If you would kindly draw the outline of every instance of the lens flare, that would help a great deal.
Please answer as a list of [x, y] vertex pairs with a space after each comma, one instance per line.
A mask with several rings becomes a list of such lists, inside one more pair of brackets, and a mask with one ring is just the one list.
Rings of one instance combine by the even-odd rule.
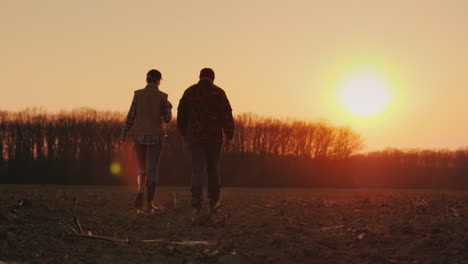
[[121, 165], [117, 162], [112, 162], [109, 167], [110, 171], [113, 175], [117, 175], [120, 174], [121, 170]]

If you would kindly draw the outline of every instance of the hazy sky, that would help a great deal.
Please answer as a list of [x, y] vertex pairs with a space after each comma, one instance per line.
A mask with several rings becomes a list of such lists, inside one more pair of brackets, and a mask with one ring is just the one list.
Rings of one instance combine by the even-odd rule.
[[[176, 107], [184, 89], [197, 81], [199, 70], [204, 67], [212, 67], [217, 75], [215, 82], [227, 92], [235, 113], [252, 112], [264, 115], [312, 120], [325, 119], [336, 125], [349, 125], [362, 134], [369, 150], [390, 146], [402, 148], [452, 148], [468, 146], [468, 109], [466, 101], [468, 94], [468, 1], [393, 0], [289, 1], [224, 0], [156, 1], [91, 0], [70, 1], [64, 0], [0, 0], [0, 109], [16, 110], [32, 106], [43, 106], [52, 111], [86, 106], [102, 109], [127, 111], [129, 106], [133, 90], [145, 87], [145, 73], [152, 68], [158, 68], [164, 74], [161, 89], [169, 94], [169, 98]], [[394, 80], [394, 100], [386, 112], [372, 119], [360, 120], [339, 110], [333, 98], [333, 82], [348, 70], [360, 65], [373, 67]]]

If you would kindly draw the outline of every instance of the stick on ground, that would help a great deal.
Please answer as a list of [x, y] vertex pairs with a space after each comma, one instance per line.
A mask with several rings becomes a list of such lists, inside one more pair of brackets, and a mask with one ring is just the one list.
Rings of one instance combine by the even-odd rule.
[[320, 229], [320, 231], [323, 231], [321, 232], [335, 229], [343, 228], [345, 226], [343, 225], [339, 225], [337, 226], [325, 227]]
[[114, 242], [118, 242], [129, 243], [128, 238], [124, 239], [120, 239], [108, 237], [102, 236], [92, 235], [80, 234], [76, 234], [73, 236], [80, 238], [84, 238], [98, 240], [110, 241]]
[[73, 221], [77, 227], [80, 232], [80, 234], [84, 235], [84, 232], [82, 227], [77, 217], [76, 213], [77, 203], [78, 199], [76, 198], [75, 197], [73, 212]]
[[149, 240], [142, 240], [142, 242], [147, 243], [162, 243], [167, 242], [171, 244], [178, 245], [192, 246], [201, 245], [208, 245], [211, 243], [207, 241], [184, 241], [176, 242], [178, 241], [169, 242], [162, 239], [151, 239]]

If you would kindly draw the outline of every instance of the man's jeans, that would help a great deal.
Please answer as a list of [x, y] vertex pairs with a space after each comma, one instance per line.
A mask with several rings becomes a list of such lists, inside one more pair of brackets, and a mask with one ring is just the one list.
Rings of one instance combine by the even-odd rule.
[[146, 184], [148, 190], [147, 197], [148, 201], [152, 200], [154, 196], [155, 188], [158, 178], [158, 166], [160, 155], [162, 150], [163, 144], [142, 144], [135, 142], [135, 150], [137, 159], [138, 193], [143, 192], [143, 188]]
[[197, 209], [201, 208], [202, 197], [204, 181], [204, 173], [206, 168], [208, 176], [208, 195], [210, 200], [215, 202], [219, 200], [220, 185], [219, 170], [219, 164], [222, 145], [220, 144], [196, 143], [190, 143], [189, 148], [191, 152], [192, 160], [192, 206]]

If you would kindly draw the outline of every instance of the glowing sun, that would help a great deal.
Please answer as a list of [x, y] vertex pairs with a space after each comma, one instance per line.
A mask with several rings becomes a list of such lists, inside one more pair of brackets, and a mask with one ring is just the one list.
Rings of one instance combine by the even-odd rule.
[[359, 117], [369, 117], [374, 116], [382, 112], [390, 104], [390, 86], [388, 81], [380, 75], [374, 72], [368, 71], [363, 72], [354, 72], [342, 80], [339, 84], [337, 98], [339, 103], [347, 112]]

